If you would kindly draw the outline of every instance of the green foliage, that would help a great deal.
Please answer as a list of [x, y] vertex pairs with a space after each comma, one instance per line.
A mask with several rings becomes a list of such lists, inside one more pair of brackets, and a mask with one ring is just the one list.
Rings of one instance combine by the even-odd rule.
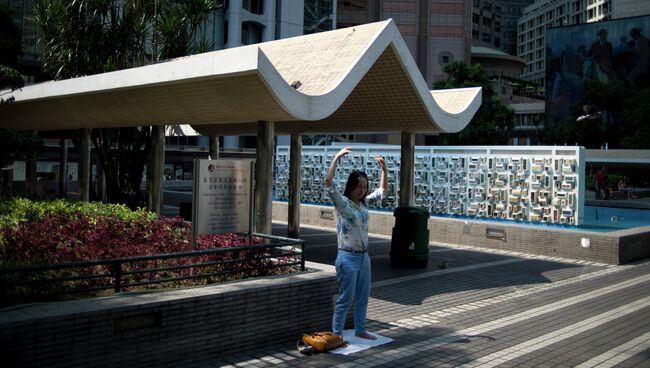
[[203, 26], [208, 16], [223, 6], [223, 1], [211, 0], [161, 0], [154, 2], [135, 0], [78, 0], [74, 1], [62, 0], [44, 0], [37, 2], [35, 9], [35, 19], [40, 31], [39, 41], [44, 49], [45, 70], [55, 79], [63, 79], [144, 65], [161, 60], [187, 55], [192, 52], [196, 34]]
[[106, 59], [107, 51], [104, 47], [106, 43], [102, 36], [104, 29], [103, 21], [106, 15], [106, 7], [97, 0], [79, 0], [75, 1], [59, 0], [48, 0], [37, 2], [34, 9], [34, 17], [39, 29], [39, 42], [43, 48], [44, 71], [56, 79], [62, 79], [97, 73], [101, 72]]
[[514, 126], [514, 111], [502, 103], [494, 91], [487, 75], [479, 63], [470, 67], [461, 62], [455, 62], [444, 67], [449, 79], [435, 83], [434, 89], [442, 89], [472, 87], [482, 86], [482, 104], [478, 111], [465, 129], [458, 133], [440, 135], [438, 144], [457, 145], [502, 145], [508, 142], [508, 135]]
[[[43, 46], [44, 69], [56, 80], [140, 66], [171, 58], [187, 55], [193, 51], [196, 36], [210, 14], [223, 6], [223, 0], [159, 0], [155, 2], [138, 0], [40, 0], [36, 5], [35, 20], [39, 30], [39, 43]], [[96, 129], [92, 130], [92, 137], [106, 175], [108, 192], [108, 202], [123, 203], [134, 209], [144, 204], [144, 199], [139, 189], [149, 151], [151, 136], [151, 127], [140, 128]], [[197, 46], [203, 50], [206, 46], [204, 41]]]
[[11, 88], [9, 89], [14, 90], [20, 88], [24, 86], [24, 80], [19, 72], [13, 68], [2, 65], [0, 65], [0, 89]]
[[73, 217], [78, 216], [82, 216], [95, 219], [101, 217], [114, 217], [126, 221], [130, 221], [143, 216], [151, 220], [155, 219], [156, 215], [141, 208], [134, 211], [121, 204], [106, 204], [99, 202], [70, 202], [62, 199], [58, 199], [43, 201], [34, 201], [29, 199], [18, 197], [8, 198], [0, 202], [0, 226], [8, 225], [15, 226], [22, 222], [29, 221], [35, 221], [43, 219], [47, 215], [59, 215]]

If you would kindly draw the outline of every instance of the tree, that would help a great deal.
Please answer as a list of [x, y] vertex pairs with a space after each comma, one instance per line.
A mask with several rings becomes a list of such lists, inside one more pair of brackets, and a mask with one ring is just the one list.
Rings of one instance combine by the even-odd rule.
[[650, 112], [650, 88], [631, 88], [618, 81], [601, 82], [596, 80], [585, 80], [583, 87], [583, 92], [579, 100], [573, 108], [573, 114], [567, 117], [566, 121], [545, 126], [543, 141], [547, 144], [577, 144], [590, 148], [599, 148], [606, 144], [610, 148], [637, 149], [650, 149], [650, 127], [646, 122]]
[[[156, 1], [134, 0], [75, 0], [44, 0], [37, 3], [35, 17], [40, 33], [39, 41], [44, 47], [45, 70], [55, 79], [63, 79], [144, 65], [164, 59], [187, 55], [193, 51], [193, 42], [195, 35], [209, 14], [222, 6], [219, 0], [160, 0]], [[95, 129], [92, 134], [94, 144], [99, 153], [101, 164], [106, 176], [109, 202], [125, 203], [132, 208], [144, 205], [140, 185], [151, 142], [151, 127], [144, 126], [135, 128]]]
[[469, 66], [462, 62], [455, 62], [446, 66], [444, 70], [448, 78], [435, 84], [433, 89], [443, 89], [482, 86], [482, 102], [481, 106], [466, 128], [457, 133], [442, 135], [438, 137], [438, 144], [449, 145], [502, 145], [508, 143], [508, 135], [514, 126], [514, 111], [503, 104], [494, 91], [487, 75], [480, 64]]

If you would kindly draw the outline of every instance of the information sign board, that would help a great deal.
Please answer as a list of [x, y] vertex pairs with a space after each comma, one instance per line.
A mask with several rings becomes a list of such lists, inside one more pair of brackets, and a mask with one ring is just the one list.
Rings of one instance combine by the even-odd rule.
[[204, 234], [215, 234], [233, 232], [242, 233], [251, 232], [252, 196], [254, 161], [250, 160], [219, 160], [195, 159], [193, 175], [193, 208], [192, 221], [193, 237]]

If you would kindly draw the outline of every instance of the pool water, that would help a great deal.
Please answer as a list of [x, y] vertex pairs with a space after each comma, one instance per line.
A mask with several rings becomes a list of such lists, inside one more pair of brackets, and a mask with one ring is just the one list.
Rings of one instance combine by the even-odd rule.
[[611, 207], [584, 206], [583, 224], [578, 226], [559, 224], [553, 224], [525, 221], [519, 221], [483, 218], [453, 215], [444, 215], [432, 214], [431, 217], [438, 217], [468, 219], [479, 221], [514, 224], [521, 223], [528, 225], [566, 229], [570, 229], [600, 232], [609, 232], [639, 227], [650, 226], [650, 210], [642, 209], [617, 208]]
[[642, 209], [617, 208], [612, 207], [584, 206], [583, 224], [577, 227], [579, 228], [591, 231], [601, 231], [605, 232], [646, 226], [650, 226], [650, 210]]

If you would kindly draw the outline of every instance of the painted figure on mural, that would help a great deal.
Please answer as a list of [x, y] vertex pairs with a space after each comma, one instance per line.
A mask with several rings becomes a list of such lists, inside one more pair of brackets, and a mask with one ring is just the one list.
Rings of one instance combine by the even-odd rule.
[[593, 57], [595, 65], [594, 71], [597, 81], [606, 82], [617, 77], [613, 71], [613, 46], [607, 39], [607, 32], [605, 29], [601, 29], [598, 33], [598, 40], [592, 44], [588, 55]]
[[648, 72], [648, 68], [650, 64], [650, 46], [648, 38], [644, 37], [639, 29], [635, 28], [630, 31], [630, 35], [634, 41], [634, 51], [636, 59], [636, 63], [627, 76], [628, 83], [632, 86], [636, 86], [638, 83], [638, 78], [644, 75]]

